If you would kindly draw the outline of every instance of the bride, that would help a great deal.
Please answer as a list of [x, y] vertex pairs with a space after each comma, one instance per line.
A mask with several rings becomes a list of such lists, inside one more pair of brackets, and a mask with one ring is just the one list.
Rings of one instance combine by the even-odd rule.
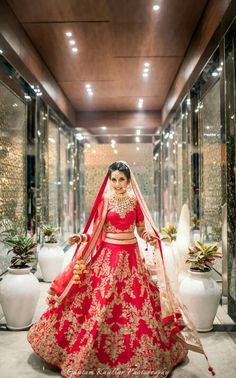
[[[123, 378], [136, 376], [165, 378], [179, 364], [186, 358], [189, 349], [204, 353], [195, 328], [185, 311], [171, 290], [165, 270], [160, 240], [149, 212], [131, 170], [126, 163], [120, 161], [111, 164], [97, 197], [83, 233], [70, 237], [69, 242], [72, 244], [77, 243], [77, 248], [71, 263], [52, 283], [49, 291], [48, 308], [38, 321], [31, 328], [28, 334], [28, 340], [36, 353], [49, 363], [60, 367], [62, 376], [69, 378], [84, 377], [90, 375], [115, 377], [119, 376]], [[158, 277], [158, 284], [154, 283], [145, 263], [147, 251], [138, 245], [141, 237], [152, 250], [153, 258], [152, 269]], [[211, 366], [209, 370], [213, 373]]]

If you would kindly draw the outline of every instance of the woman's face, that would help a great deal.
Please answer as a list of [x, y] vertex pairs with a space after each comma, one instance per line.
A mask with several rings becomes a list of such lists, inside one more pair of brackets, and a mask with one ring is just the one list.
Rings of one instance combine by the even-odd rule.
[[126, 177], [124, 173], [117, 170], [112, 172], [111, 177], [110, 179], [112, 188], [114, 189], [116, 193], [121, 194], [126, 192], [129, 181]]

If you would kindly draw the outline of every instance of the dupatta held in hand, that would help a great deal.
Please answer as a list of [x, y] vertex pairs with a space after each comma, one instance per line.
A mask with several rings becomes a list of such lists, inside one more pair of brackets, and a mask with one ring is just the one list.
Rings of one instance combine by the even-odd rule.
[[[148, 232], [155, 234], [158, 240], [158, 247], [153, 248], [153, 255], [152, 270], [158, 278], [158, 287], [160, 295], [161, 316], [164, 327], [172, 326], [174, 334], [181, 342], [185, 344], [188, 349], [204, 354], [206, 356], [199, 338], [196, 328], [190, 318], [186, 308], [173, 293], [167, 275], [163, 257], [161, 242], [150, 213], [144, 200], [134, 176], [131, 171], [131, 189], [136, 197], [144, 216], [145, 227]], [[99, 191], [83, 233], [89, 234], [89, 241], [84, 245], [78, 246], [71, 262], [67, 268], [54, 280], [50, 288], [49, 293], [54, 295], [56, 302], [67, 304], [67, 298], [70, 291], [76, 285], [73, 280], [73, 272], [75, 264], [78, 260], [83, 259], [86, 265], [96, 253], [99, 253], [99, 248], [102, 241], [102, 233], [103, 227], [106, 217], [108, 207], [109, 187], [108, 174], [107, 174]], [[147, 254], [142, 250], [141, 243], [139, 243], [139, 249], [143, 259], [147, 260]], [[213, 369], [209, 366], [209, 371], [214, 375]]]

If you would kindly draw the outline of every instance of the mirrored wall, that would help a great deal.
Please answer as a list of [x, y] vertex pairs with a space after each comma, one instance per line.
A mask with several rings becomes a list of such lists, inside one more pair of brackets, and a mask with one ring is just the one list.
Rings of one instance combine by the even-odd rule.
[[192, 242], [197, 239], [206, 244], [217, 244], [222, 252], [222, 259], [217, 261], [214, 266], [215, 278], [222, 283], [222, 303], [226, 304], [228, 313], [232, 319], [236, 321], [236, 259], [235, 255], [236, 247], [236, 166], [235, 162], [236, 130], [235, 117], [236, 103], [235, 99], [236, 83], [236, 20], [221, 42], [218, 49], [214, 52], [176, 112], [161, 134], [154, 150], [155, 186], [155, 197], [158, 202], [159, 224], [163, 225], [168, 222], [178, 224], [181, 208], [186, 203], [189, 207], [191, 218]]

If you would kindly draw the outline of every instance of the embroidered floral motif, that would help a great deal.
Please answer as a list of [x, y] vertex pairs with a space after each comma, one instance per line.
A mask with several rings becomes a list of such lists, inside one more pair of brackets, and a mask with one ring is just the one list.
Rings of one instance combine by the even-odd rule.
[[99, 376], [99, 370], [107, 371], [107, 375], [113, 378], [117, 376], [114, 369], [118, 369], [120, 377], [132, 376], [147, 377], [157, 376], [163, 378], [167, 376], [174, 366], [185, 358], [187, 351], [180, 341], [176, 340], [172, 335], [175, 330], [175, 324], [163, 327], [160, 315], [160, 302], [159, 293], [143, 263], [136, 244], [128, 245], [113, 245], [104, 243], [99, 253], [91, 259], [85, 279], [80, 286], [74, 285], [68, 296], [69, 303], [65, 306], [59, 305], [50, 307], [31, 328], [28, 335], [28, 339], [36, 353], [37, 353], [48, 362], [61, 368], [61, 375], [67, 378], [87, 377], [90, 370], [92, 376]]
[[133, 232], [135, 228], [135, 224], [134, 223], [130, 224], [130, 226], [128, 228], [124, 229], [118, 229], [115, 225], [108, 221], [108, 222], [105, 223], [103, 228], [105, 232], [120, 233], [121, 231], [124, 232]]

